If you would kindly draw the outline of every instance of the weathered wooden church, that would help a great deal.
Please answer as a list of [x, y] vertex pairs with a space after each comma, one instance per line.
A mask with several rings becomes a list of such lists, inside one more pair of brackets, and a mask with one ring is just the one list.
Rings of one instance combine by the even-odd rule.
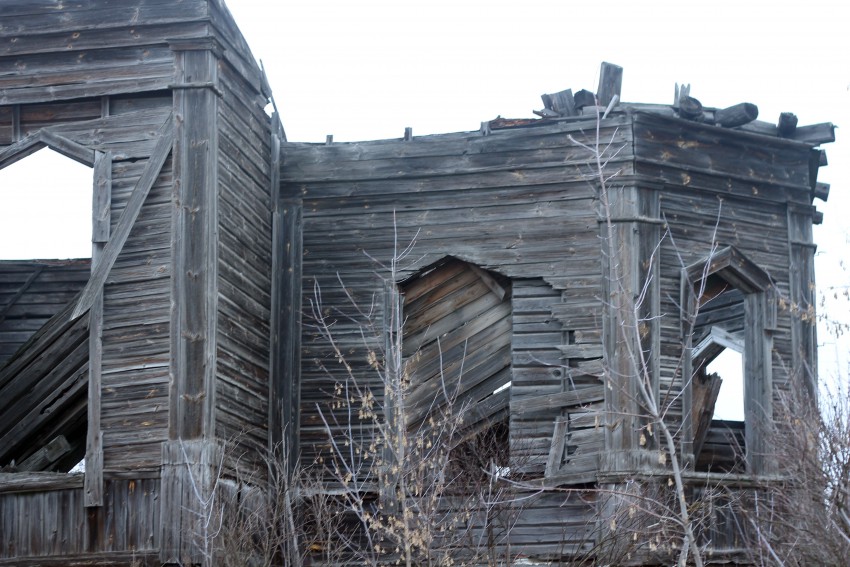
[[[277, 118], [266, 113], [271, 90], [222, 0], [7, 0], [0, 4], [0, 169], [45, 147], [92, 168], [92, 260], [0, 262], [0, 565], [152, 565], [203, 562], [191, 536], [201, 505], [196, 491], [254, 464], [251, 456], [283, 443], [290, 455], [311, 463], [327, 448], [329, 428], [319, 411], [346, 376], [334, 372], [337, 355], [312, 323], [317, 288], [353, 377], [380, 390], [362, 341], [380, 351], [380, 337], [363, 335], [349, 300], [366, 304], [377, 321], [390, 309], [388, 286], [401, 293], [401, 333], [415, 421], [425, 419], [448, 375], [470, 411], [469, 427], [501, 425], [512, 477], [542, 489], [517, 514], [504, 548], [528, 564], [567, 563], [604, 539], [607, 500], [593, 490], [670, 478], [671, 455], [652, 424], [651, 402], [664, 406], [687, 490], [697, 493], [707, 485], [751, 489], [782, 475], [764, 435], [780, 391], [816, 387], [812, 226], [822, 221], [812, 202], [828, 198], [828, 186], [816, 180], [826, 155], [817, 147], [834, 140], [832, 124], [801, 126], [790, 112], [771, 123], [759, 121], [752, 103], [721, 109], [704, 107], [683, 88], [671, 106], [620, 102], [621, 68], [603, 63], [598, 90], [547, 94], [536, 119], [484, 121], [478, 131], [357, 143], [307, 144], [287, 141]], [[724, 350], [742, 353], [743, 415], [738, 421], [713, 418], [721, 380], [705, 368]], [[722, 509], [717, 522], [700, 534], [700, 544], [719, 562], [743, 561], [746, 537]], [[382, 269], [411, 241], [414, 249], [388, 276]], [[237, 460], [225, 448], [236, 437], [244, 454]], [[67, 472], [83, 460], [84, 475]]]

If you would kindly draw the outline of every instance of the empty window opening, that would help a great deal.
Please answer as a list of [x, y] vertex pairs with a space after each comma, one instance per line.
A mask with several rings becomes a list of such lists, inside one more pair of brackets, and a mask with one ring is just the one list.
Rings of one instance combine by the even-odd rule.
[[695, 421], [695, 448], [698, 470], [720, 472], [743, 471], [743, 457], [745, 453], [745, 401], [743, 355], [747, 317], [744, 302], [744, 294], [716, 277], [710, 277], [701, 301], [694, 338], [697, 342], [693, 352], [694, 383], [693, 388], [693, 405]]
[[718, 356], [707, 365], [707, 373], [719, 375], [722, 381], [719, 393], [714, 407], [713, 420], [735, 421], [744, 422], [744, 393], [743, 358], [742, 353], [726, 348]]
[[[716, 251], [710, 258], [691, 264], [684, 275], [690, 285], [682, 286], [682, 302], [689, 310], [697, 309], [695, 320], [684, 325], [692, 348], [684, 394], [690, 410], [685, 425], [692, 444], [696, 470], [715, 472], [734, 472], [763, 473], [770, 465], [764, 429], [772, 417], [772, 370], [770, 354], [772, 349], [772, 330], [776, 329], [777, 319], [774, 286], [769, 274], [735, 248], [731, 246]], [[729, 362], [727, 369], [709, 371], [708, 367], [725, 349], [742, 353], [742, 362]], [[722, 401], [718, 403], [723, 377], [728, 389]], [[743, 399], [743, 411], [733, 409], [732, 402]], [[734, 386], [740, 366], [743, 387]]]
[[59, 259], [91, 257], [92, 206], [92, 169], [47, 148], [45, 148], [0, 170], [0, 259]]
[[14, 472], [49, 471], [69, 472], [85, 455], [88, 346], [86, 324], [60, 319], [61, 337], [38, 333], [54, 317], [68, 317], [65, 309], [89, 280], [91, 255], [93, 170], [49, 148], [43, 148], [0, 170], [0, 298], [0, 368], [14, 356], [24, 361], [34, 359], [43, 362], [22, 364], [9, 376], [10, 380], [24, 381], [28, 386], [21, 394], [0, 402], [0, 436], [8, 440], [0, 450], [0, 466]]

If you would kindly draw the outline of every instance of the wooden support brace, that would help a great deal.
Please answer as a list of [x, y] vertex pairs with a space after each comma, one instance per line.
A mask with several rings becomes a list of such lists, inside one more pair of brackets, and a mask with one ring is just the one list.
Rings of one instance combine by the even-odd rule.
[[40, 133], [36, 132], [28, 135], [24, 138], [16, 142], [4, 150], [0, 152], [0, 169], [4, 168], [17, 162], [42, 149], [46, 144], [41, 140]]
[[547, 477], [551, 477], [559, 472], [560, 464], [563, 459], [563, 454], [565, 450], [566, 437], [568, 429], [568, 422], [565, 420], [560, 420], [555, 421], [553, 434], [544, 474]]
[[18, 471], [43, 471], [58, 461], [71, 450], [71, 446], [63, 435], [59, 435], [43, 447], [37, 451], [17, 466]]
[[[86, 507], [103, 506], [103, 453], [101, 424], [102, 344], [103, 318], [103, 288], [96, 296], [89, 312], [89, 353], [88, 400], [87, 409], [88, 415], [85, 462], [84, 503]], [[105, 247], [110, 235], [110, 218], [112, 161], [110, 153], [97, 152], [94, 169], [92, 221], [93, 230], [92, 261], [93, 272], [102, 259]]]
[[170, 115], [159, 131], [159, 139], [118, 221], [114, 235], [105, 246], [102, 259], [98, 263], [81, 295], [78, 303], [70, 319], [76, 319], [89, 310], [103, 286], [110, 271], [122, 249], [141, 210], [142, 206], [157, 178], [172, 148], [173, 142], [173, 136], [172, 127], [173, 117]]
[[58, 135], [47, 129], [42, 129], [39, 134], [39, 137], [46, 146], [53, 150], [86, 166], [92, 167], [95, 160], [95, 151], [63, 136]]

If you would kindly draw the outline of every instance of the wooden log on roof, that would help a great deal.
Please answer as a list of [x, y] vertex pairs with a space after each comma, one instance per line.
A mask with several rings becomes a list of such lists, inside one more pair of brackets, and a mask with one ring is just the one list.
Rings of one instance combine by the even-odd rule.
[[703, 105], [698, 99], [688, 96], [682, 96], [679, 100], [679, 113], [680, 117], [689, 120], [701, 122], [704, 116]]
[[596, 105], [596, 96], [589, 91], [583, 89], [574, 94], [574, 100], [576, 111], [586, 106], [592, 106]]
[[72, 447], [63, 435], [59, 435], [18, 465], [17, 470], [22, 472], [33, 471], [42, 471], [49, 468], [66, 454], [71, 451]]
[[734, 105], [727, 108], [715, 111], [715, 123], [723, 127], [731, 128], [744, 125], [755, 120], [758, 116], [758, 107], [754, 104], [745, 102]]
[[796, 115], [790, 112], [782, 112], [777, 123], [777, 129], [780, 137], [789, 137], [793, 134], [797, 127], [798, 119]]
[[800, 141], [814, 145], [819, 145], [825, 143], [831, 143], [835, 141], [835, 126], [831, 123], [822, 123], [818, 124], [798, 127], [790, 138], [794, 140]]
[[622, 82], [623, 68], [607, 62], [603, 62], [601, 66], [599, 84], [596, 96], [597, 104], [606, 108], [615, 96], [620, 96]]
[[575, 100], [571, 89], [567, 89], [558, 93], [546, 94], [541, 95], [545, 110], [552, 111], [558, 115], [563, 116], [573, 116], [577, 114]]

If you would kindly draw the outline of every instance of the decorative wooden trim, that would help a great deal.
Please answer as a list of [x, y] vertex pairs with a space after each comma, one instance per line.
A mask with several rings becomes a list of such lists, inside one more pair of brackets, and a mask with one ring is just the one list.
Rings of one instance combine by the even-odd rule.
[[94, 164], [94, 150], [45, 129], [43, 129], [26, 136], [0, 152], [0, 170], [29, 156], [43, 148], [48, 147], [63, 155], [90, 167]]

